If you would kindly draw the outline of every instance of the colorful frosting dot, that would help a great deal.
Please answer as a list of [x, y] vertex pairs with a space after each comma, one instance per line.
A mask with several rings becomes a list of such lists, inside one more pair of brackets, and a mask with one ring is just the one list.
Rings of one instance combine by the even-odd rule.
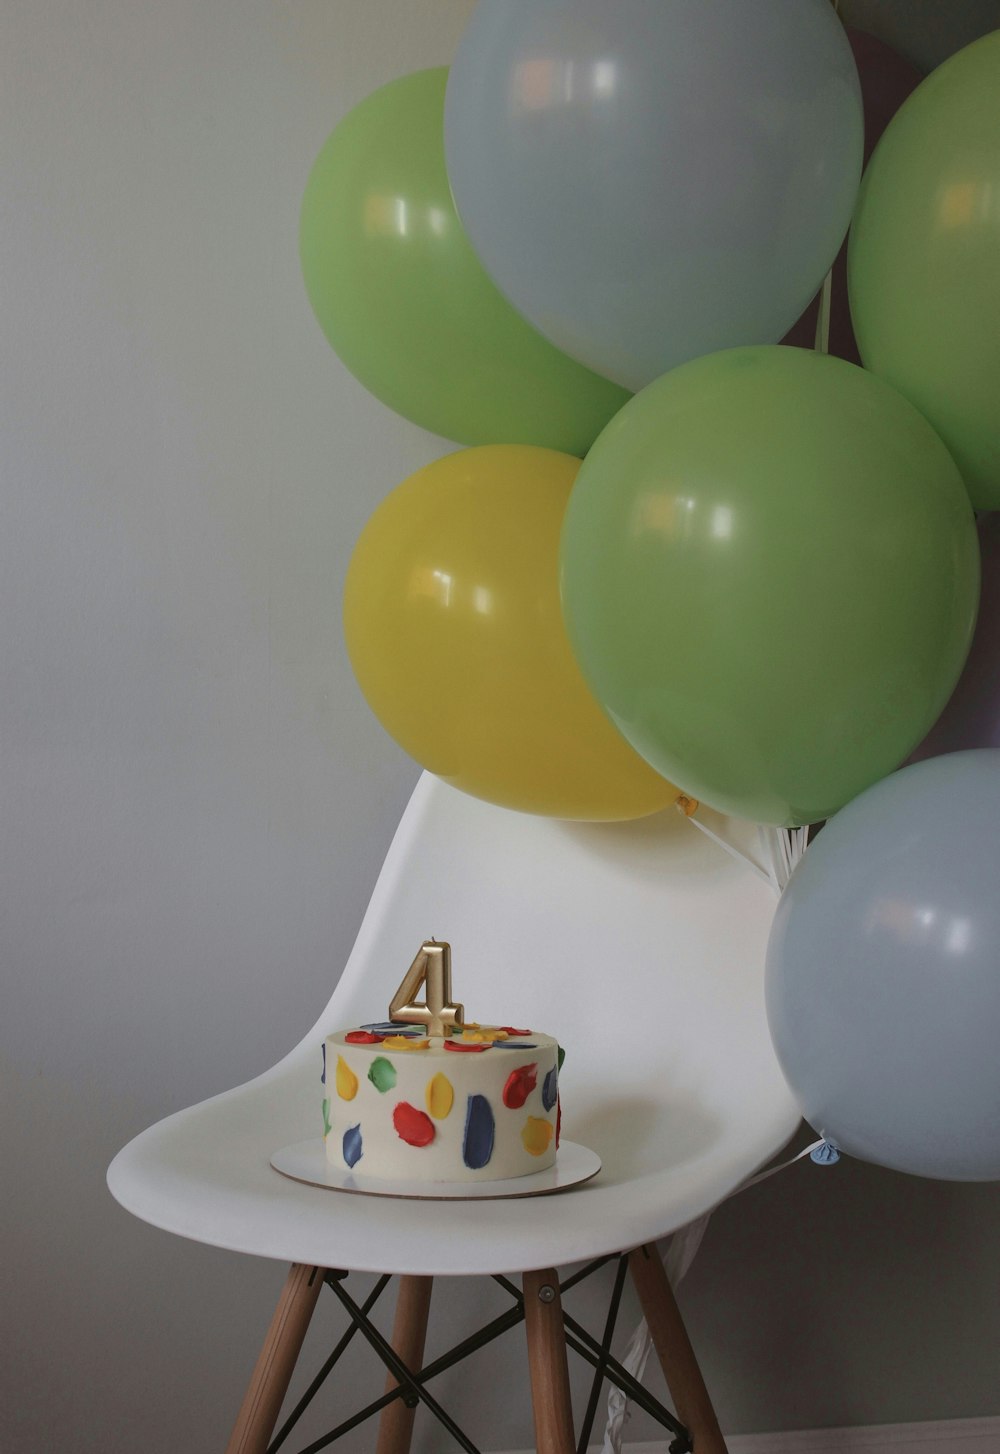
[[444, 1038], [444, 1049], [453, 1052], [478, 1053], [491, 1049], [493, 1042], [472, 1042], [462, 1041], [451, 1038]]
[[559, 1071], [561, 1071], [564, 1063], [566, 1053], [564, 1049], [561, 1045], [557, 1045], [557, 1067]]
[[505, 1035], [512, 1037], [521, 1037], [519, 1038], [529, 1037], [533, 1032], [527, 1029], [517, 1029], [510, 1026], [502, 1026], [501, 1029]]
[[521, 1109], [537, 1084], [537, 1063], [531, 1063], [517, 1068], [510, 1073], [504, 1086], [502, 1094], [503, 1105], [511, 1109]]
[[471, 1170], [481, 1169], [489, 1163], [493, 1152], [495, 1135], [495, 1123], [492, 1110], [487, 1099], [478, 1093], [468, 1097], [463, 1144], [463, 1162]]
[[344, 1038], [346, 1044], [365, 1044], [369, 1045], [381, 1043], [385, 1036], [366, 1030], [356, 1030], [347, 1033]]
[[382, 1041], [384, 1048], [399, 1051], [415, 1051], [428, 1049], [430, 1045], [429, 1039], [425, 1037], [421, 1038], [403, 1035], [390, 1035]]
[[502, 1041], [508, 1039], [507, 1032], [497, 1028], [472, 1025], [464, 1028], [461, 1034], [462, 1041], [474, 1043]]
[[551, 1111], [556, 1104], [558, 1093], [558, 1070], [554, 1066], [544, 1077], [542, 1089], [542, 1101], [545, 1111]]
[[554, 1135], [554, 1129], [550, 1121], [539, 1118], [528, 1116], [521, 1133], [522, 1142], [526, 1151], [532, 1156], [541, 1156], [547, 1151]]
[[438, 1071], [428, 1083], [426, 1091], [426, 1098], [427, 1108], [432, 1117], [439, 1120], [447, 1117], [452, 1109], [454, 1101], [454, 1090], [448, 1078], [442, 1073]]
[[329, 1117], [330, 1105], [329, 1099], [324, 1099], [322, 1104], [324, 1127], [324, 1140], [330, 1132], [332, 1128]]
[[338, 1055], [336, 1070], [335, 1081], [337, 1093], [340, 1098], [349, 1101], [356, 1096], [358, 1088], [358, 1078], [343, 1059]]
[[380, 1093], [384, 1093], [394, 1088], [397, 1080], [396, 1070], [389, 1059], [379, 1055], [372, 1062], [368, 1071], [368, 1079]]
[[363, 1154], [363, 1144], [360, 1123], [347, 1129], [344, 1133], [342, 1147], [344, 1159], [349, 1168], [353, 1168], [361, 1158]]
[[324, 1041], [321, 1047], [322, 1051], [322, 1062], [321, 1083], [325, 1085], [326, 1083], [326, 1066], [327, 1062], [326, 1051], [326, 1045]]
[[425, 1147], [433, 1141], [435, 1136], [435, 1128], [429, 1116], [407, 1102], [399, 1102], [393, 1110], [393, 1124], [398, 1136], [407, 1144], [416, 1147]]

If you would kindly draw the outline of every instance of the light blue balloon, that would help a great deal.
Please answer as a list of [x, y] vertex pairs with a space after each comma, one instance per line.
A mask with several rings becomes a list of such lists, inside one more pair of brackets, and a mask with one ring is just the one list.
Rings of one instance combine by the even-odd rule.
[[952, 754], [907, 767], [874, 786], [838, 813], [809, 848], [779, 903], [768, 950], [766, 988], [768, 1018], [779, 1061], [809, 1123], [843, 1151], [883, 1166], [932, 1178], [975, 1181], [1000, 1179], [1000, 750], [988, 749]]
[[859, 182], [864, 134], [860, 89], [851, 49], [829, 0], [519, 0], [480, 0], [461, 41], [446, 88], [445, 144], [450, 181], [462, 221], [486, 269], [516, 308], [561, 350], [634, 391], [689, 358], [733, 346], [778, 341], [795, 322], [820, 285], [847, 230]]

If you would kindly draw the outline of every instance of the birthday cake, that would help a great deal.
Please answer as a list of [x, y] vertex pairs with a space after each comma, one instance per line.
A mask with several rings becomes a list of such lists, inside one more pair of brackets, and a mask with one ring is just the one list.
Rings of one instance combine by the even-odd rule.
[[[390, 1019], [361, 1025], [328, 1035], [323, 1044], [323, 1121], [327, 1164], [361, 1178], [437, 1182], [506, 1180], [535, 1173], [555, 1163], [559, 1133], [558, 1077], [562, 1051], [553, 1037], [526, 1029], [465, 1023], [462, 1007], [450, 1004], [450, 963], [447, 945], [426, 942], [390, 1007]], [[427, 1004], [412, 1003], [414, 982], [427, 983]]]

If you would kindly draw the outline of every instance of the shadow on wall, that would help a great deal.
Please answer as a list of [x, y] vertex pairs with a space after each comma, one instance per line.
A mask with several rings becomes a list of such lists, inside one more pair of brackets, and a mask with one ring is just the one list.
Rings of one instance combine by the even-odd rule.
[[846, 24], [871, 33], [906, 57], [924, 72], [928, 72], [958, 50], [1000, 25], [1000, 3], [996, 0], [893, 0], [841, 0], [838, 13]]

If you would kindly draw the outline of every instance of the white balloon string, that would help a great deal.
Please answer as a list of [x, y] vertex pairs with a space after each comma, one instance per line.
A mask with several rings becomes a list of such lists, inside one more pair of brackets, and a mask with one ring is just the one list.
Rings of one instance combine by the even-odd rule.
[[767, 1169], [754, 1175], [743, 1182], [730, 1193], [727, 1200], [754, 1186], [793, 1165], [807, 1156], [812, 1158], [815, 1153], [827, 1147], [829, 1143], [823, 1138], [819, 1138], [792, 1157], [776, 1166]]
[[780, 829], [770, 826], [760, 828], [759, 832], [767, 849], [772, 878], [772, 884], [779, 897], [789, 877], [788, 859], [784, 837]]
[[829, 354], [830, 321], [833, 275], [832, 266], [824, 280], [820, 291], [814, 347], [816, 351], [822, 354]]
[[[631, 1416], [628, 1400], [622, 1390], [612, 1386], [608, 1399], [608, 1414], [601, 1454], [621, 1454], [625, 1425]], [[637, 1326], [621, 1359], [623, 1367], [638, 1382], [642, 1381], [652, 1344], [644, 1318]]]
[[708, 838], [734, 859], [750, 869], [757, 877], [770, 884], [779, 898], [808, 845], [808, 828], [787, 829], [758, 824], [757, 835], [763, 862], [759, 863], [744, 849], [715, 831], [697, 816], [697, 808], [691, 809], [689, 799], [682, 808], [688, 820]]
[[794, 870], [804, 853], [808, 843], [808, 828], [787, 829], [764, 825], [759, 825], [758, 832], [768, 870], [768, 878], [779, 897], [784, 890]]
[[[691, 1266], [700, 1247], [711, 1216], [710, 1212], [674, 1232], [664, 1257], [664, 1265], [672, 1288], [676, 1289]], [[821, 1164], [829, 1164], [839, 1159], [838, 1151], [821, 1137], [784, 1162], [751, 1176], [734, 1189], [724, 1200], [728, 1200], [791, 1166], [808, 1156]], [[612, 1387], [608, 1401], [608, 1417], [601, 1454], [621, 1454], [624, 1429], [630, 1415], [628, 1399], [620, 1389]], [[652, 1346], [652, 1341], [646, 1321], [642, 1319], [634, 1330], [621, 1360], [623, 1366], [632, 1377], [641, 1382]]]
[[740, 849], [717, 834], [694, 814], [688, 816], [688, 820], [705, 835], [732, 857], [746, 866], [765, 882], [773, 883], [773, 878], [770, 872], [762, 867]]
[[780, 896], [781, 888], [781, 877], [776, 857], [778, 851], [771, 831], [763, 825], [758, 825], [757, 835], [761, 850], [762, 856], [767, 867], [768, 880], [776, 894]]
[[[663, 1260], [671, 1286], [676, 1288], [688, 1271], [699, 1249], [712, 1213], [707, 1213], [673, 1233]], [[608, 1417], [601, 1454], [620, 1454], [625, 1425], [630, 1417], [628, 1399], [621, 1389], [612, 1386], [608, 1401]], [[645, 1319], [641, 1319], [633, 1333], [621, 1360], [623, 1367], [640, 1383], [653, 1345]]]

